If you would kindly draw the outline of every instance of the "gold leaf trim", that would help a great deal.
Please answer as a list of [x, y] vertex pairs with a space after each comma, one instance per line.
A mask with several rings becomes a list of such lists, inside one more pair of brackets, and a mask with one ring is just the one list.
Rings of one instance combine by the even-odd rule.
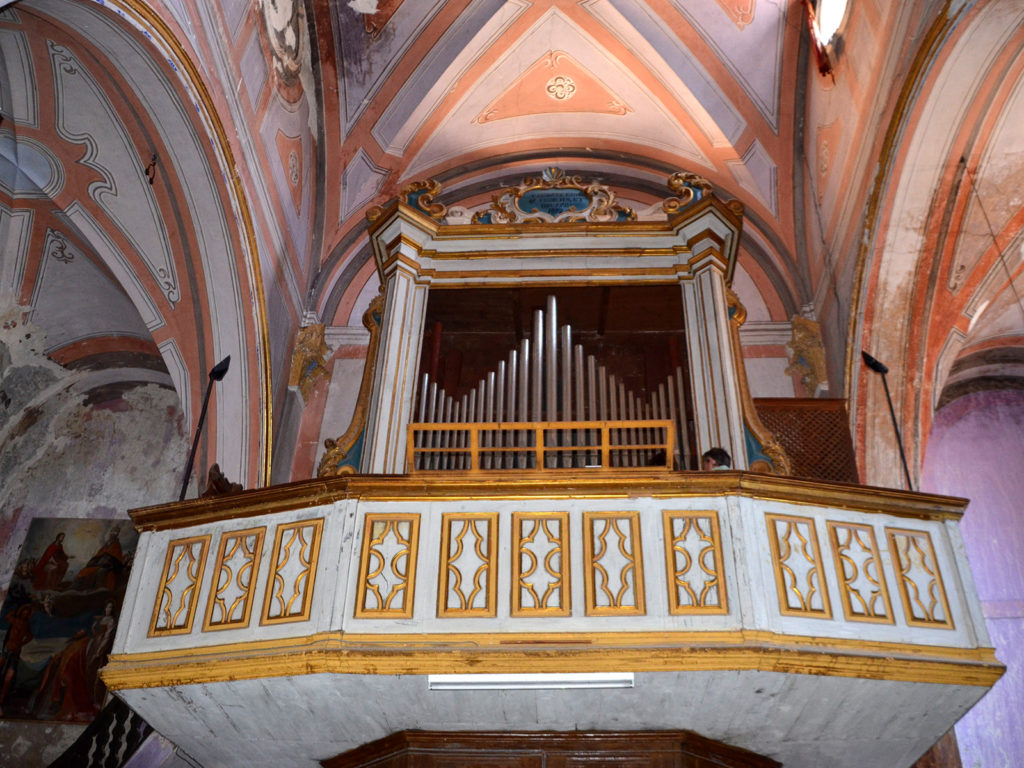
[[355, 473], [355, 468], [341, 465], [364, 430], [377, 360], [377, 354], [381, 332], [381, 323], [377, 318], [383, 318], [385, 295], [383, 283], [378, 294], [371, 302], [362, 319], [363, 325], [371, 332], [359, 392], [351, 423], [343, 435], [335, 439], [326, 439], [324, 443], [326, 450], [318, 465], [317, 477], [329, 477]]

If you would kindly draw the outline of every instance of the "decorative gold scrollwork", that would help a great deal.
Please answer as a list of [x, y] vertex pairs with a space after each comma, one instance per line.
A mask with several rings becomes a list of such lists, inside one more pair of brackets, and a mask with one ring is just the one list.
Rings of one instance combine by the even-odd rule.
[[309, 620], [321, 539], [324, 522], [323, 517], [277, 526], [265, 594], [261, 621], [262, 625]]
[[812, 518], [787, 515], [765, 514], [774, 566], [780, 613], [784, 615], [823, 618], [832, 618], [827, 585], [814, 522]]
[[497, 513], [451, 513], [443, 515], [442, 526], [441, 564], [439, 572], [438, 617], [488, 617], [496, 615]]
[[304, 400], [308, 400], [314, 387], [319, 380], [327, 376], [326, 360], [329, 350], [325, 341], [325, 324], [312, 324], [298, 329], [289, 378], [289, 387], [299, 387]]
[[897, 571], [898, 583], [906, 622], [910, 625], [937, 628], [954, 629], [941, 574], [930, 535], [927, 531], [896, 528], [886, 528], [892, 558]]
[[663, 515], [669, 606], [670, 614], [719, 614], [728, 612], [718, 515], [715, 511], [699, 512], [664, 510]]
[[568, 514], [563, 512], [543, 513], [530, 513], [518, 512], [513, 515], [514, 552], [511, 616], [566, 616], [571, 614], [569, 568]]
[[416, 514], [366, 514], [364, 525], [355, 614], [355, 618], [408, 618], [412, 617], [420, 516]]
[[706, 179], [696, 174], [680, 171], [670, 176], [667, 182], [668, 187], [674, 196], [665, 200], [662, 204], [662, 209], [670, 216], [700, 199], [703, 195], [711, 193], [713, 185]]
[[869, 524], [841, 523], [829, 521], [828, 526], [845, 618], [850, 621], [859, 621], [893, 623], [891, 605], [874, 530]]
[[642, 552], [640, 534], [639, 513], [629, 512], [584, 512], [584, 562], [586, 606], [586, 615], [642, 615], [646, 613], [645, 602]]
[[[595, 182], [585, 183], [580, 176], [569, 176], [560, 168], [548, 167], [538, 176], [524, 178], [520, 184], [505, 189], [493, 196], [491, 206], [473, 215], [473, 223], [495, 224], [593, 222], [636, 221], [636, 211], [617, 202], [615, 192], [606, 185]], [[539, 210], [539, 205], [550, 210]]]
[[266, 530], [264, 526], [222, 534], [202, 631], [248, 627], [257, 572]]
[[441, 185], [435, 180], [431, 179], [412, 182], [401, 191], [400, 199], [436, 220], [443, 220], [448, 208], [442, 204], [433, 202], [434, 197], [441, 193]]
[[324, 440], [326, 450], [319, 463], [317, 473], [317, 477], [328, 477], [356, 473], [355, 467], [344, 464], [350, 452], [362, 434], [365, 424], [376, 364], [385, 299], [384, 285], [382, 285], [377, 295], [370, 303], [362, 319], [363, 325], [371, 332], [359, 391], [351, 423], [345, 433], [340, 438]]
[[172, 540], [168, 542], [163, 572], [148, 633], [150, 637], [156, 636], [191, 633], [211, 537], [205, 535]]
[[759, 418], [750, 393], [742, 354], [739, 330], [746, 318], [746, 310], [735, 293], [731, 289], [727, 289], [727, 301], [730, 312], [730, 328], [734, 363], [737, 373], [744, 423], [758, 441], [765, 456], [770, 462], [770, 468], [762, 458], [758, 463], [758, 457], [750, 457], [752, 470], [759, 471], [761, 466], [772, 473], [782, 475], [790, 475], [792, 470], [789, 460], [783, 448]]

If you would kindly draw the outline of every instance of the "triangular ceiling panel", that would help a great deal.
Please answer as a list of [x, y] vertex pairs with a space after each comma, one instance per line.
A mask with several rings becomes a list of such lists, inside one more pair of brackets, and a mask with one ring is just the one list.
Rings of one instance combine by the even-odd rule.
[[728, 147], [734, 145], [740, 138], [747, 126], [741, 113], [707, 70], [705, 63], [674, 34], [648, 5], [634, 0], [582, 0], [581, 6], [637, 57], [688, 113], [714, 147]]
[[[787, 4], [776, 0], [761, 0], [754, 6], [746, 2], [718, 0], [704, 0], [700, 2], [671, 0], [673, 5], [701, 35], [730, 71], [751, 100], [773, 129], [777, 132], [779, 123], [779, 102], [783, 44], [786, 28], [785, 20]], [[736, 23], [737, 16], [750, 21], [742, 25]], [[617, 4], [631, 0], [612, 0]]]
[[[638, 77], [559, 10], [552, 9], [533, 25], [484, 75], [474, 82], [452, 112], [440, 123], [411, 163], [407, 176], [411, 177], [477, 149], [500, 146], [507, 150], [519, 142], [552, 141], [564, 136], [577, 146], [582, 138], [592, 146], [638, 144], [684, 157], [693, 163], [711, 168], [711, 163], [695, 141]], [[571, 99], [565, 99], [561, 109], [546, 88], [558, 89], [559, 84], [552, 82], [552, 75], [537, 77], [555, 50], [565, 57], [562, 61], [593, 93], [580, 100], [583, 105], [600, 105], [600, 109], [567, 107]], [[499, 118], [489, 112], [498, 106], [510, 113]], [[610, 98], [622, 107], [611, 109], [600, 100]], [[545, 111], [538, 111], [545, 100], [553, 102]], [[524, 89], [529, 85], [538, 93], [527, 94]]]
[[452, 83], [461, 81], [469, 70], [530, 6], [521, 0], [475, 0], [470, 6], [474, 13], [462, 13], [424, 57], [410, 78], [405, 80], [396, 94], [390, 100], [371, 131], [377, 142], [388, 154], [401, 157], [422, 126], [431, 116], [440, 103], [448, 96]]
[[624, 115], [633, 110], [596, 77], [563, 51], [548, 51], [489, 105], [475, 120], [480, 123], [526, 115], [584, 112], [603, 114]]

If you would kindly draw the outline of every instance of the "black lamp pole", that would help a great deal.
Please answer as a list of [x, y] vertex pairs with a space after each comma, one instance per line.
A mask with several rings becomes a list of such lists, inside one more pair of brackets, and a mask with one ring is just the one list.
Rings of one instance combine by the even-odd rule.
[[203, 426], [214, 381], [221, 381], [225, 376], [228, 370], [230, 361], [230, 354], [210, 370], [208, 383], [194, 438], [186, 467], [180, 494], [179, 501], [183, 501], [186, 494], [201, 431]]
[[871, 370], [881, 374], [883, 385], [887, 400], [893, 426], [899, 449], [908, 489], [914, 491], [906, 459], [903, 445], [889, 389], [887, 384], [886, 375], [889, 371], [888, 367], [870, 355], [866, 351], [862, 351], [862, 356], [865, 363]]

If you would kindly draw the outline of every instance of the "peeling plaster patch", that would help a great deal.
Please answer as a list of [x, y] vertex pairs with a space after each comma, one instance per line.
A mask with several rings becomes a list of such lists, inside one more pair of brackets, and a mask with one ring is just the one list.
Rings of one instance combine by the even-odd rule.
[[124, 517], [127, 509], [175, 498], [189, 442], [177, 394], [158, 384], [124, 382], [100, 403], [88, 405], [90, 376], [68, 371], [44, 356], [45, 333], [20, 320], [25, 309], [17, 307], [0, 316], [0, 454], [0, 553], [0, 585], [8, 585], [28, 523], [34, 516], [103, 518]]
[[357, 13], [372, 14], [378, 13], [377, 0], [350, 0], [347, 6]]

